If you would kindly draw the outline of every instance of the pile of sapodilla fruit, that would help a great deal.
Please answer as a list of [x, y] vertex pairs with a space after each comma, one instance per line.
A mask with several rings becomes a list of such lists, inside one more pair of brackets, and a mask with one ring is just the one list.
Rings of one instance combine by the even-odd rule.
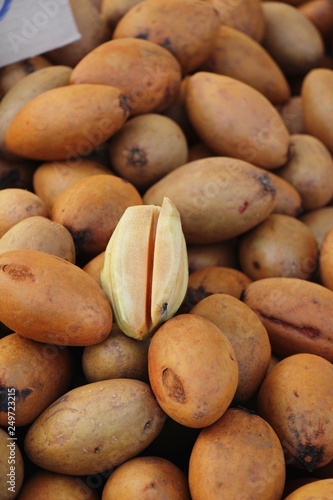
[[[71, 0], [72, 10], [82, 36], [78, 42], [3, 68], [0, 75], [0, 306], [0, 499], [191, 499], [333, 499], [333, 131], [333, 4], [331, 0], [289, 0], [279, 1], [241, 0]], [[106, 246], [126, 207], [144, 204], [160, 205], [167, 196], [179, 210], [188, 251], [189, 279], [186, 295], [180, 309], [149, 338], [139, 341], [124, 334], [116, 324], [99, 280]], [[15, 451], [9, 448], [7, 398], [15, 387]], [[150, 362], [163, 366], [164, 395], [152, 392]]]

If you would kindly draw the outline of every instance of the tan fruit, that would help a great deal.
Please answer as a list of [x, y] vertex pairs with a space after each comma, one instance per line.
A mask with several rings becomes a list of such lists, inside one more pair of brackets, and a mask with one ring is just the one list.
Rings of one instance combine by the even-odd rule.
[[95, 257], [93, 258], [85, 264], [82, 268], [82, 269], [90, 275], [96, 282], [100, 287], [101, 285], [101, 273], [104, 262], [105, 255], [105, 251], [103, 251]]
[[295, 187], [289, 182], [276, 173], [262, 169], [263, 173], [264, 173], [271, 179], [272, 185], [276, 190], [275, 200], [275, 204], [271, 214], [282, 214], [289, 215], [294, 217], [298, 217], [303, 211], [302, 204], [302, 200], [301, 196]]
[[302, 75], [318, 65], [319, 65], [324, 54], [324, 44], [321, 34], [312, 22], [295, 7], [282, 2], [268, 1], [262, 2], [265, 22], [265, 32], [262, 43], [265, 48], [275, 60], [285, 74], [289, 76], [294, 75]]
[[51, 66], [52, 64], [48, 59], [43, 56], [39, 55], [19, 61], [15, 63], [9, 64], [2, 68], [0, 72], [0, 95], [4, 95], [20, 80], [26, 76], [40, 69]]
[[290, 89], [286, 78], [279, 67], [267, 51], [257, 42], [252, 38], [239, 30], [226, 25], [222, 24], [217, 35], [213, 49], [203, 65], [201, 70], [210, 71], [219, 74], [228, 76], [247, 84], [259, 91], [273, 104], [284, 103], [290, 98]]
[[304, 133], [304, 128], [302, 112], [302, 99], [300, 95], [295, 95], [290, 97], [290, 98], [285, 104], [277, 106], [277, 108], [290, 134], [300, 134]]
[[255, 40], [261, 42], [264, 34], [265, 24], [262, 6], [260, 0], [239, 0], [235, 1], [225, 0], [205, 0], [209, 3], [217, 10], [221, 24], [230, 26], [246, 34]]
[[83, 478], [56, 473], [40, 469], [28, 477], [21, 490], [18, 498], [21, 500], [45, 500], [46, 497], [49, 500], [69, 499], [82, 500], [99, 500], [100, 497], [96, 489], [92, 489], [91, 485], [87, 485]]
[[4, 235], [9, 229], [22, 220], [32, 216], [41, 216], [46, 217], [47, 215], [45, 204], [35, 193], [19, 188], [0, 189], [0, 237]]
[[[69, 389], [73, 374], [73, 359], [71, 351], [67, 347], [41, 343], [26, 338], [13, 332], [0, 340], [0, 374], [3, 391], [8, 392], [14, 389], [15, 393], [15, 426], [24, 426], [30, 424], [54, 401]], [[5, 427], [8, 423], [8, 410], [0, 406], [0, 424]]]
[[[12, 440], [9, 434], [4, 429], [0, 428], [0, 469], [1, 473], [0, 486], [0, 498], [4, 500], [14, 500], [20, 491], [23, 483], [24, 475], [24, 464], [22, 454], [16, 440]], [[15, 433], [15, 425], [12, 419], [10, 419], [10, 427], [13, 422], [14, 429], [9, 429], [10, 431]], [[11, 403], [13, 403], [13, 397], [11, 392]]]
[[[147, 0], [134, 6], [124, 14], [117, 24], [113, 34], [114, 39], [128, 37], [145, 39], [165, 47], [174, 55], [181, 65], [183, 75], [189, 73], [201, 65], [209, 54], [219, 27], [219, 20], [216, 10], [206, 2], [195, 0]], [[183, 29], [186, 24], [186, 30]]]
[[303, 81], [301, 89], [303, 117], [305, 132], [321, 140], [333, 155], [333, 138], [332, 115], [331, 111], [333, 107], [333, 99], [331, 90], [333, 83], [333, 69], [317, 68], [307, 73]]
[[244, 290], [252, 281], [247, 275], [238, 269], [221, 266], [207, 266], [190, 273], [189, 275], [188, 288], [182, 306], [182, 311], [187, 312], [202, 300], [207, 297], [213, 294], [217, 294], [221, 293], [230, 295], [236, 298], [240, 298]]
[[189, 272], [192, 273], [204, 268], [213, 266], [236, 268], [238, 267], [237, 248], [238, 241], [235, 239], [231, 239], [220, 243], [201, 245], [188, 245], [187, 248], [189, 267]]
[[329, 463], [333, 457], [333, 430], [331, 417], [333, 402], [333, 368], [330, 362], [317, 355], [305, 353], [300, 353], [288, 357], [278, 363], [270, 372], [265, 379], [259, 391], [258, 398], [258, 412], [273, 428], [278, 436], [283, 447], [287, 464], [309, 471]]
[[90, 0], [70, 0], [70, 6], [77, 28], [81, 35], [80, 39], [71, 43], [55, 49], [46, 53], [46, 57], [56, 64], [65, 64], [74, 67], [82, 58], [96, 47], [110, 38], [111, 32], [104, 17], [99, 12], [94, 3]]
[[116, 321], [121, 330], [130, 337], [140, 340], [150, 337], [159, 325], [174, 315], [183, 300], [187, 288], [188, 278], [188, 265], [186, 247], [179, 212], [168, 198], [164, 198], [162, 206], [146, 205], [129, 207], [123, 214], [114, 231], [106, 248], [104, 263], [101, 274], [101, 281], [102, 287], [111, 302]]
[[193, 500], [201, 500], [222, 498], [239, 499], [244, 498], [272, 500], [280, 500], [282, 496], [286, 473], [282, 447], [277, 435], [269, 424], [259, 416], [242, 408], [229, 408], [219, 420], [209, 427], [202, 430], [193, 447], [190, 458], [189, 467], [189, 480], [190, 492]]
[[[316, 239], [310, 229], [302, 222], [294, 217], [282, 214], [271, 214], [261, 223], [241, 237], [239, 245], [239, 260], [242, 271], [254, 281], [259, 279], [277, 276], [292, 277], [308, 280], [312, 277], [317, 267], [316, 263], [318, 254], [318, 247]], [[312, 266], [308, 264], [312, 262]]]
[[299, 11], [303, 13], [316, 27], [321, 34], [324, 40], [328, 40], [332, 39], [333, 23], [333, 6], [331, 0], [310, 0], [305, 2], [301, 2], [298, 7]]
[[333, 478], [318, 480], [313, 479], [308, 483], [300, 486], [287, 496], [286, 495], [285, 500], [328, 500], [332, 497], [333, 493]]
[[[13, 153], [27, 158], [47, 161], [52, 160], [68, 160], [74, 157], [87, 155], [113, 135], [125, 122], [129, 114], [128, 106], [121, 91], [114, 87], [105, 85], [83, 84], [81, 85], [68, 85], [46, 91], [34, 98], [24, 105], [11, 121], [6, 131], [5, 138], [6, 147]], [[29, 123], [29, 134], [26, 133], [26, 123]], [[89, 101], [89, 106], [85, 105]]]
[[33, 187], [34, 191], [44, 202], [47, 208], [49, 215], [56, 199], [62, 192], [76, 181], [87, 176], [92, 175], [112, 173], [99, 162], [85, 158], [78, 158], [62, 162], [46, 162], [39, 165], [33, 173]]
[[70, 262], [75, 263], [76, 259], [75, 248], [73, 239], [70, 233], [64, 226], [49, 219], [43, 216], [35, 215], [22, 220], [10, 228], [0, 239], [0, 254], [11, 250], [28, 249], [46, 252], [57, 256]]
[[70, 80], [71, 84], [97, 84], [115, 86], [126, 96], [126, 101], [132, 116], [144, 113], [161, 112], [170, 106], [175, 100], [177, 96], [181, 79], [181, 68], [176, 58], [165, 48], [148, 40], [128, 37], [115, 40], [111, 40], [100, 45], [86, 55], [73, 69]]
[[102, 290], [90, 276], [77, 266], [56, 256], [35, 250], [13, 250], [0, 255], [0, 289], [1, 293], [0, 310], [0, 321], [19, 334], [36, 341], [61, 345], [76, 345], [80, 346], [89, 345], [100, 342], [108, 336], [112, 325], [112, 311], [108, 300]]
[[289, 134], [277, 110], [259, 91], [244, 83], [231, 77], [203, 71], [199, 71], [190, 77], [186, 87], [186, 106], [192, 124], [198, 134], [206, 145], [222, 156], [237, 158], [268, 169], [274, 169], [284, 164], [287, 159], [289, 142]]
[[16, 158], [13, 154], [8, 151], [5, 142], [5, 136], [7, 128], [16, 114], [30, 101], [35, 97], [50, 89], [65, 86], [69, 83], [69, 78], [72, 71], [70, 67], [62, 65], [50, 66], [38, 70], [25, 76], [12, 86], [0, 103], [0, 152], [10, 159]]
[[176, 169], [168, 174], [146, 191], [143, 197], [145, 204], [161, 204], [164, 196], [169, 197], [176, 206], [181, 215], [183, 230], [188, 244], [207, 244], [228, 240], [237, 236], [248, 230], [266, 218], [274, 208], [276, 190], [269, 176], [253, 165], [238, 159], [225, 157], [210, 157], [188, 163]]
[[267, 372], [271, 357], [271, 348], [269, 338], [266, 330], [262, 323], [257, 316], [251, 309], [238, 299], [230, 295], [225, 294], [215, 293], [203, 299], [195, 306], [191, 309], [190, 314], [197, 314], [209, 320], [218, 326], [231, 343], [237, 360], [239, 371], [239, 377], [237, 389], [233, 400], [238, 403], [247, 401], [253, 397], [257, 392]]
[[111, 500], [116, 498], [118, 500], [125, 500], [131, 498], [140, 498], [140, 500], [166, 499], [171, 500], [190, 500], [187, 478], [183, 471], [167, 459], [153, 456], [135, 457], [134, 458], [119, 466], [111, 475], [104, 486], [102, 494], [102, 500]]
[[317, 241], [318, 247], [320, 249], [322, 245], [323, 240], [328, 232], [329, 230], [333, 228], [333, 206], [328, 206], [313, 210], [312, 210], [300, 216], [300, 220], [306, 224], [310, 229], [315, 237]]
[[118, 22], [129, 9], [135, 5], [141, 2], [143, 0], [99, 0], [101, 4], [101, 13], [105, 18], [111, 30], [113, 31]]
[[142, 199], [135, 187], [130, 183], [119, 177], [104, 172], [96, 175], [90, 175], [77, 180], [58, 195], [53, 205], [50, 216], [52, 220], [65, 226], [70, 232], [74, 240], [77, 256], [84, 259], [90, 259], [105, 250], [107, 244], [118, 222], [126, 209], [131, 206], [142, 204]]
[[298, 278], [291, 278], [277, 277], [275, 278], [267, 278], [255, 281], [247, 286], [242, 296], [242, 300], [257, 314], [263, 323], [269, 335], [273, 352], [280, 357], [284, 357], [299, 353], [313, 353], [333, 362], [333, 350], [332, 346], [333, 330], [332, 317], [326, 313], [333, 307], [333, 292], [322, 285]]
[[110, 162], [113, 169], [118, 175], [132, 183], [139, 190], [145, 190], [171, 171], [187, 162], [188, 152], [186, 137], [177, 123], [166, 116], [154, 113], [147, 113], [130, 119], [111, 139], [109, 148]]
[[135, 456], [146, 448], [162, 430], [166, 417], [157, 402], [148, 384], [138, 380], [121, 378], [85, 384], [69, 391], [47, 408], [29, 428], [26, 434], [24, 443], [26, 454], [31, 461], [44, 469], [63, 474], [78, 475], [98, 474], [115, 467]]
[[82, 368], [85, 376], [88, 382], [93, 382], [116, 378], [128, 378], [145, 381], [148, 381], [148, 361], [147, 356], [149, 344], [149, 338], [145, 341], [139, 341], [128, 336], [121, 331], [116, 323], [114, 323], [109, 336], [103, 341], [93, 346], [86, 346], [83, 351], [82, 356]]
[[[302, 199], [302, 206], [305, 211], [316, 209], [327, 205], [333, 196], [333, 162], [331, 153], [322, 141], [311, 135], [307, 134], [295, 134], [290, 136], [290, 151], [289, 158], [285, 165], [278, 170], [278, 175], [290, 183], [299, 193]], [[315, 170], [313, 167], [314, 163], [316, 166]]]
[[233, 399], [238, 383], [238, 366], [232, 346], [228, 339], [220, 329], [209, 320], [198, 315], [180, 314], [170, 319], [161, 326], [152, 337], [148, 351], [148, 371], [150, 384], [159, 404], [168, 416], [182, 425], [193, 428], [200, 428], [209, 426], [224, 414]]
[[333, 273], [332, 269], [333, 257], [333, 228], [330, 228], [326, 234], [323, 239], [321, 248], [319, 256], [319, 269], [320, 279], [322, 284], [329, 289], [333, 291]]

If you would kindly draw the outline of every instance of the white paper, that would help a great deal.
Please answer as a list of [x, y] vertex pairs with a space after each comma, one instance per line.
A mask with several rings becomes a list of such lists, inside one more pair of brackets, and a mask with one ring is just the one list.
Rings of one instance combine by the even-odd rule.
[[68, 0], [0, 0], [0, 67], [41, 54], [48, 51], [71, 43], [81, 38]]

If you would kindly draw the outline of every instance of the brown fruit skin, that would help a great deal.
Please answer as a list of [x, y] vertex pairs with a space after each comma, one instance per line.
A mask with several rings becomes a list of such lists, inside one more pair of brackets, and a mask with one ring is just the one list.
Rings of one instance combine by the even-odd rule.
[[126, 102], [129, 108], [131, 116], [147, 113], [160, 112], [168, 108], [176, 100], [181, 80], [181, 69], [178, 61], [168, 50], [148, 40], [132, 38], [123, 38], [115, 40], [111, 40], [97, 47], [83, 58], [73, 69], [70, 79], [70, 84], [99, 84], [113, 86], [119, 88], [126, 97]]
[[333, 478], [318, 480], [317, 481], [313, 479], [310, 483], [301, 486], [285, 497], [285, 500], [323, 500], [331, 498], [333, 494]]
[[303, 211], [302, 204], [302, 200], [301, 196], [295, 187], [289, 182], [276, 173], [262, 169], [263, 173], [265, 173], [270, 179], [273, 185], [276, 190], [275, 200], [275, 204], [272, 213], [282, 214], [289, 215], [294, 217], [298, 217]]
[[[270, 214], [264, 221], [241, 237], [239, 245], [239, 258], [241, 270], [254, 281], [260, 279], [271, 277], [293, 277], [307, 280], [313, 275], [317, 267], [316, 263], [318, 255], [318, 246], [315, 237], [311, 231], [304, 223], [297, 219], [288, 215], [280, 214]], [[308, 264], [312, 262], [312, 266]]]
[[52, 66], [52, 63], [45, 57], [40, 55], [25, 59], [21, 61], [7, 65], [1, 69], [0, 76], [0, 95], [4, 95], [20, 80], [26, 76], [37, 71], [46, 67]]
[[333, 228], [330, 228], [323, 239], [321, 248], [319, 256], [319, 269], [320, 281], [322, 285], [329, 289], [333, 291], [333, 270], [332, 266], [333, 262]]
[[277, 108], [290, 134], [300, 134], [304, 133], [304, 126], [302, 112], [302, 99], [300, 95], [292, 95], [286, 103], [282, 105], [278, 105]]
[[117, 133], [111, 138], [109, 147], [110, 163], [114, 171], [121, 177], [129, 181], [140, 191], [144, 191], [171, 171], [187, 162], [188, 154], [188, 149], [186, 137], [177, 123], [168, 117], [155, 113], [147, 113], [135, 117], [125, 123]]
[[86, 158], [79, 158], [75, 160], [69, 160], [65, 162], [46, 162], [39, 165], [34, 172], [33, 177], [33, 190], [44, 202], [46, 206], [49, 215], [56, 199], [62, 192], [76, 181], [89, 175], [108, 174], [112, 173], [100, 163]]
[[76, 258], [74, 242], [72, 237], [68, 230], [62, 225], [52, 221], [46, 217], [36, 215], [27, 218], [20, 221], [9, 229], [0, 239], [0, 254], [11, 250], [28, 249], [42, 251], [52, 254], [75, 264]]
[[100, 174], [82, 178], [78, 180], [61, 193], [56, 199], [51, 211], [51, 219], [65, 226], [71, 233], [75, 243], [77, 255], [81, 257], [90, 259], [104, 251], [109, 240], [121, 216], [129, 206], [142, 205], [142, 199], [136, 188], [132, 184], [121, 178], [107, 174]]
[[204, 245], [188, 245], [187, 248], [189, 268], [189, 273], [192, 273], [201, 269], [212, 266], [238, 268], [237, 247], [238, 243], [236, 239], [231, 239], [224, 242]]
[[101, 4], [101, 10], [100, 8], [102, 14], [105, 18], [111, 30], [113, 31], [118, 22], [129, 9], [135, 5], [141, 2], [143, 0], [98, 0]]
[[82, 354], [82, 368], [87, 381], [92, 382], [116, 378], [128, 378], [140, 380], [148, 382], [148, 353], [149, 341], [138, 341], [124, 334], [114, 322], [109, 336], [103, 341], [95, 345], [85, 347]]
[[257, 314], [264, 325], [269, 335], [273, 353], [281, 357], [303, 352], [319, 355], [333, 363], [333, 350], [332, 346], [333, 334], [333, 326], [331, 316], [326, 313], [333, 307], [333, 292], [327, 288], [319, 284], [297, 278], [272, 277], [255, 281], [247, 286], [242, 296], [242, 300]]
[[324, 238], [330, 229], [333, 228], [333, 206], [326, 206], [318, 209], [312, 210], [300, 216], [300, 220], [308, 226], [314, 235], [317, 241], [318, 247], [320, 250]]
[[287, 464], [309, 471], [327, 464], [333, 459], [333, 425], [331, 417], [333, 406], [333, 367], [331, 363], [319, 356], [307, 353], [300, 353], [288, 357], [281, 361], [272, 369], [263, 382], [258, 394], [258, 413], [270, 424], [277, 434], [283, 447]]
[[51, 471], [71, 475], [86, 475], [101, 473], [117, 466], [135, 456], [146, 448], [162, 430], [166, 417], [157, 402], [148, 384], [137, 380], [120, 378], [86, 384], [69, 391], [47, 408], [29, 428], [25, 436], [24, 445], [28, 458], [37, 465]]
[[333, 155], [333, 138], [332, 115], [331, 111], [333, 106], [332, 88], [333, 82], [333, 69], [317, 68], [307, 73], [303, 80], [301, 89], [302, 103], [302, 109], [304, 126], [306, 133], [312, 135], [324, 143]]
[[197, 315], [180, 314], [168, 320], [153, 334], [148, 351], [148, 371], [150, 384], [159, 404], [168, 416], [177, 422], [191, 428], [199, 428], [209, 426], [214, 422], [226, 411], [234, 396], [238, 382], [238, 367], [233, 349], [229, 341], [219, 328], [207, 319]]
[[[287, 181], [297, 190], [301, 197], [304, 211], [308, 211], [322, 207], [328, 204], [333, 196], [333, 162], [331, 154], [323, 142], [315, 137], [308, 134], [295, 134], [290, 136], [290, 156], [287, 162], [283, 167], [278, 169], [277, 174]], [[316, 165], [315, 170], [312, 165]]]
[[[68, 390], [72, 379], [73, 371], [73, 360], [71, 351], [67, 347], [44, 344], [25, 338], [13, 332], [0, 340], [0, 378], [4, 392], [11, 388], [15, 388], [15, 426], [22, 426], [30, 424], [56, 399]], [[7, 426], [8, 422], [8, 410], [1, 407], [0, 416], [0, 425]]]
[[234, 350], [239, 370], [239, 377], [237, 389], [234, 398], [234, 402], [245, 402], [252, 398], [257, 392], [267, 372], [271, 358], [271, 348], [269, 338], [266, 330], [262, 323], [257, 316], [251, 309], [238, 299], [230, 295], [217, 293], [209, 296], [199, 302], [190, 312], [190, 314], [197, 314], [209, 320], [219, 327], [229, 340]]
[[14, 331], [26, 337], [36, 341], [60, 345], [84, 346], [100, 342], [107, 337], [111, 329], [113, 319], [111, 306], [105, 294], [92, 278], [80, 268], [69, 262], [50, 254], [33, 250], [13, 250], [0, 255], [0, 290], [1, 294], [0, 309], [0, 321]]
[[264, 174], [253, 165], [234, 158], [222, 157], [212, 157], [190, 162], [176, 169], [168, 174], [146, 191], [143, 197], [144, 203], [161, 205], [164, 196], [169, 197], [180, 212], [184, 234], [188, 244], [205, 244], [221, 242], [239, 235], [253, 227], [267, 217], [274, 208], [276, 191], [268, 175]]
[[98, 10], [91, 0], [70, 0], [70, 5], [78, 30], [81, 35], [80, 39], [64, 46], [55, 49], [46, 53], [46, 57], [51, 60], [54, 64], [65, 64], [73, 67], [87, 54], [95, 48], [110, 38], [111, 32], [104, 17], [100, 15]]
[[[68, 160], [74, 157], [87, 155], [113, 135], [125, 122], [129, 115], [129, 109], [123, 94], [118, 88], [107, 85], [82, 84], [82, 85], [69, 85], [48, 90], [28, 101], [14, 117], [7, 128], [5, 136], [6, 147], [13, 153], [26, 158], [45, 161], [56, 160]], [[29, 134], [27, 134], [27, 124], [29, 124]]]
[[304, 14], [316, 27], [321, 34], [324, 40], [332, 40], [333, 24], [333, 6], [331, 0], [310, 0], [301, 3], [298, 7], [298, 10]]
[[247, 84], [259, 91], [273, 104], [282, 104], [289, 100], [290, 96], [290, 90], [288, 82], [281, 70], [273, 59], [263, 47], [249, 36], [234, 28], [221, 24], [215, 43], [214, 48], [209, 56], [206, 60], [201, 69], [207, 71], [228, 76]]
[[263, 46], [275, 60], [286, 76], [299, 75], [305, 74], [313, 68], [320, 64], [324, 54], [324, 45], [322, 37], [320, 33], [312, 22], [295, 7], [282, 2], [264, 1], [262, 7], [264, 12], [265, 26], [265, 33], [262, 42]]
[[190, 273], [187, 292], [182, 305], [182, 311], [187, 312], [202, 300], [210, 295], [220, 293], [227, 294], [239, 299], [247, 285], [248, 285], [253, 281], [246, 274], [239, 270], [230, 267], [220, 266], [207, 266]]
[[126, 500], [130, 498], [140, 498], [140, 500], [168, 499], [169, 500], [190, 500], [187, 478], [182, 470], [165, 458], [152, 456], [144, 456], [142, 457], [136, 457], [119, 466], [111, 475], [108, 479], [103, 489], [102, 496], [102, 500]]
[[255, 40], [259, 42], [262, 40], [264, 33], [265, 26], [262, 6], [260, 0], [237, 0], [237, 2], [231, 2], [228, 0], [205, 0], [209, 3], [217, 10], [221, 24], [230, 26], [246, 34]]
[[105, 251], [104, 251], [97, 255], [85, 264], [82, 268], [85, 272], [86, 272], [95, 280], [97, 284], [101, 287], [101, 273], [104, 261], [105, 255]]
[[198, 68], [204, 61], [211, 51], [220, 23], [216, 10], [206, 2], [195, 0], [148, 0], [134, 6], [124, 14], [117, 24], [112, 36], [114, 40], [125, 37], [140, 38], [148, 40], [164, 47], [172, 53], [180, 63], [183, 74], [187, 74]]
[[21, 500], [45, 500], [46, 498], [49, 500], [69, 499], [82, 500], [99, 500], [100, 498], [98, 491], [91, 489], [81, 478], [52, 472], [41, 469], [31, 475], [24, 484], [20, 492], [18, 499]]
[[220, 419], [210, 426], [202, 430], [195, 443], [192, 450], [189, 463], [189, 484], [192, 500], [201, 500], [223, 498], [246, 498], [268, 500], [281, 500], [284, 486], [286, 473], [282, 447], [277, 435], [269, 424], [262, 418], [254, 413], [245, 410], [241, 408], [229, 408]]
[[[24, 477], [24, 464], [21, 451], [16, 441], [12, 441], [8, 433], [0, 427], [0, 472], [1, 476], [0, 487], [0, 498], [3, 500], [14, 500], [17, 496], [22, 486]], [[15, 492], [11, 492], [8, 488], [10, 485], [6, 481], [11, 479], [7, 475], [11, 471], [10, 466], [14, 467], [14, 485]], [[13, 450], [15, 454], [15, 464], [8, 463], [13, 459], [13, 453], [8, 445], [14, 442], [15, 451]]]
[[2, 237], [6, 232], [20, 221], [33, 216], [40, 216], [47, 217], [47, 212], [46, 207], [42, 199], [41, 199], [34, 193], [21, 188], [8, 188], [6, 189], [0, 190], [0, 237]]
[[219, 155], [233, 157], [267, 169], [274, 169], [284, 164], [288, 158], [289, 133], [281, 117], [271, 102], [261, 93], [249, 85], [228, 76], [203, 71], [199, 71], [190, 77], [186, 87], [186, 106], [191, 123], [204, 143]]
[[8, 151], [5, 142], [5, 135], [8, 127], [14, 117], [24, 105], [37, 96], [50, 89], [68, 85], [70, 76], [72, 69], [66, 65], [50, 66], [37, 70], [21, 79], [9, 90], [0, 103], [0, 150], [4, 157], [12, 160], [18, 157]]

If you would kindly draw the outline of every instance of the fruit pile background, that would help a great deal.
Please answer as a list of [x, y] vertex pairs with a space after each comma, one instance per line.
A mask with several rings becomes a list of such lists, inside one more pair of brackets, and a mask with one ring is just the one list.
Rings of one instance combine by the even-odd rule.
[[[333, 0], [69, 0], [82, 39], [70, 45], [0, 68], [0, 499], [192, 499], [333, 499]], [[168, 279], [175, 280], [174, 293], [157, 304], [164, 321], [140, 338], [141, 323], [131, 336], [118, 323], [100, 274], [107, 264], [116, 276], [118, 269], [105, 249], [127, 208], [162, 204], [166, 197], [172, 202], [164, 233], [170, 234], [170, 258], [164, 258], [156, 276], [161, 290]], [[123, 312], [131, 302], [130, 317], [147, 319], [150, 304], [151, 246], [158, 243], [151, 221], [145, 251], [148, 274], [141, 262], [140, 230], [133, 231], [132, 251], [125, 250], [131, 237], [125, 223], [117, 234], [119, 268], [130, 264], [132, 285], [123, 292], [120, 278], [117, 286]], [[186, 243], [187, 258], [176, 256], [176, 243]], [[125, 296], [133, 290], [130, 303]]]

